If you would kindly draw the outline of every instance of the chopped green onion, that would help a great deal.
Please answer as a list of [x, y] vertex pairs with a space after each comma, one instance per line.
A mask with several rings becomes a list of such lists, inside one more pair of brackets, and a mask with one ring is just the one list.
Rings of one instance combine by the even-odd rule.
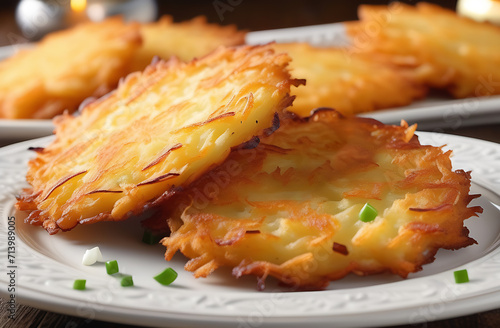
[[134, 285], [132, 277], [133, 276], [126, 276], [122, 277], [121, 282], [121, 286], [126, 287], [132, 286]]
[[78, 290], [85, 290], [86, 288], [86, 280], [84, 279], [78, 279], [76, 280], [75, 280], [73, 285], [73, 289]]
[[454, 275], [455, 281], [457, 284], [470, 282], [469, 281], [468, 273], [466, 269], [462, 269], [464, 270], [459, 270], [454, 272]]
[[119, 272], [118, 264], [116, 260], [111, 260], [113, 261], [108, 261], [105, 263], [106, 267], [107, 274], [111, 275], [116, 273]]
[[163, 285], [169, 285], [176, 280], [176, 279], [178, 275], [176, 271], [171, 268], [167, 268], [162, 272], [154, 277], [154, 279]]
[[377, 217], [378, 213], [376, 209], [368, 203], [366, 203], [363, 207], [359, 213], [359, 219], [363, 222], [368, 222], [372, 221]]
[[158, 243], [161, 239], [161, 237], [153, 234], [151, 231], [147, 230], [145, 230], [142, 238], [142, 242], [146, 244], [153, 245]]

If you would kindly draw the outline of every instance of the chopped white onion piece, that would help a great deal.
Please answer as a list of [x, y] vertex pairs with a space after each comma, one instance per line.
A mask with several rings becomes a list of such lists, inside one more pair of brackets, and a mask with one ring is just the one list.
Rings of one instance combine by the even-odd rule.
[[88, 250], [87, 249], [84, 255], [82, 260], [82, 264], [88, 266], [92, 265], [98, 261], [102, 262], [103, 258], [100, 250], [98, 246], [93, 248]]

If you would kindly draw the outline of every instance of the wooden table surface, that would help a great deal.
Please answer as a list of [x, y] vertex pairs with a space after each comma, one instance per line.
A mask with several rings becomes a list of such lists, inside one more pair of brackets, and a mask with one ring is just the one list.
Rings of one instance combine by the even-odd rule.
[[[202, 14], [206, 15], [210, 22], [225, 24], [236, 23], [240, 29], [257, 30], [328, 23], [356, 19], [356, 13], [357, 1], [283, 1], [233, 1], [233, 10], [226, 11], [222, 22], [214, 7], [215, 1], [203, 1], [199, 0], [186, 2], [163, 2], [159, 7], [159, 12], [173, 15], [176, 20], [184, 20]], [[117, 324], [64, 315], [53, 312], [49, 312], [21, 304], [17, 304], [17, 314], [15, 320], [7, 319], [6, 302], [2, 299], [0, 305], [0, 327], [49, 327], [53, 328], [100, 327], [133, 327], [127, 325]], [[494, 306], [496, 310], [450, 319], [418, 324], [398, 326], [399, 327], [500, 327], [500, 304]], [[13, 34], [21, 35], [14, 18], [15, 1], [8, 1], [0, 6], [0, 46], [9, 45]], [[445, 129], [441, 132], [487, 140], [500, 143], [500, 124], [476, 126], [464, 126], [452, 129]], [[432, 1], [447, 7], [452, 8], [456, 5], [456, 1]], [[6, 145], [16, 140], [0, 140], [0, 146]], [[363, 1], [363, 3], [388, 3], [383, 1]], [[415, 1], [405, 1], [411, 3]]]

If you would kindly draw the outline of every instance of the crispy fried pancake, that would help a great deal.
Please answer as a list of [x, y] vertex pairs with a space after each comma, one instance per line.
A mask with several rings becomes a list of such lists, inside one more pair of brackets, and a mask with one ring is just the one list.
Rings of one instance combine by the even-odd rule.
[[347, 23], [347, 30], [354, 42], [353, 51], [375, 55], [385, 55], [385, 59], [404, 68], [411, 68], [415, 79], [431, 87], [447, 89], [452, 95], [458, 98], [500, 94], [500, 55], [500, 27], [487, 23], [481, 23], [457, 15], [452, 11], [427, 3], [419, 3], [415, 6], [393, 3], [388, 6], [360, 6], [359, 11], [360, 22]]
[[[170, 225], [171, 235], [163, 239], [168, 261], [178, 250], [191, 259], [184, 267], [198, 277], [205, 277], [222, 265], [232, 267], [234, 276], [256, 275], [261, 289], [267, 276], [274, 276], [284, 283], [297, 288], [325, 288], [331, 280], [342, 278], [349, 273], [365, 275], [388, 271], [403, 277], [420, 270], [422, 265], [433, 261], [438, 248], [457, 249], [474, 243], [463, 224], [464, 220], [482, 211], [480, 207], [467, 207], [474, 196], [469, 195], [470, 174], [460, 170], [452, 171], [449, 153], [436, 147], [421, 145], [414, 134], [415, 126], [387, 126], [373, 120], [357, 118], [344, 118], [333, 111], [319, 110], [311, 118], [282, 121], [282, 127], [271, 136], [263, 138], [258, 148], [233, 150], [224, 163], [204, 175], [165, 205], [163, 215]], [[358, 215], [363, 205], [368, 202], [378, 210], [378, 216], [372, 222], [361, 222]]]
[[286, 67], [290, 59], [286, 54], [277, 54], [268, 46], [245, 47], [236, 48], [221, 48], [207, 56], [189, 63], [182, 63], [174, 59], [167, 62], [159, 61], [148, 67], [144, 72], [129, 75], [115, 91], [84, 107], [80, 116], [62, 115], [56, 121], [56, 139], [46, 149], [36, 149], [37, 155], [29, 164], [27, 180], [33, 188], [24, 191], [18, 200], [17, 208], [31, 212], [27, 221], [44, 227], [50, 233], [71, 229], [80, 223], [89, 223], [104, 220], [123, 220], [133, 213], [138, 213], [151, 203], [167, 197], [172, 189], [191, 182], [213, 166], [223, 161], [230, 154], [230, 149], [279, 124], [276, 115], [294, 99], [288, 95], [291, 83], [301, 83], [291, 79]]
[[14, 119], [19, 118], [51, 118], [67, 109], [71, 111], [76, 110], [81, 101], [90, 96], [102, 96], [116, 87], [120, 78], [130, 71], [131, 60], [136, 50], [141, 45], [141, 40], [137, 23], [126, 25], [119, 18], [112, 18], [100, 23], [86, 23], [69, 30], [52, 33], [42, 40], [35, 48], [22, 51], [15, 56], [0, 62], [0, 118]]
[[401, 73], [393, 66], [379, 63], [370, 56], [348, 52], [350, 49], [336, 48], [314, 47], [305, 43], [291, 43], [289, 44], [277, 44], [273, 47], [280, 52], [286, 52], [293, 58], [290, 67], [292, 74], [306, 79], [306, 86], [300, 86], [294, 93], [297, 97], [290, 110], [302, 116], [309, 116], [312, 109], [322, 107], [331, 107], [345, 115], [349, 115], [381, 109], [407, 105], [411, 103], [414, 99], [424, 97], [426, 89]]
[[178, 23], [174, 23], [172, 16], [162, 16], [158, 22], [141, 25], [140, 29], [143, 40], [143, 46], [135, 53], [133, 61], [133, 70], [143, 70], [151, 61], [156, 55], [165, 60], [175, 56], [184, 61], [189, 61], [196, 57], [200, 57], [205, 55], [214, 50], [219, 46], [234, 46], [244, 44], [246, 31], [238, 31], [234, 25], [222, 26], [215, 24], [208, 24], [205, 17], [201, 16], [194, 18], [191, 20]]

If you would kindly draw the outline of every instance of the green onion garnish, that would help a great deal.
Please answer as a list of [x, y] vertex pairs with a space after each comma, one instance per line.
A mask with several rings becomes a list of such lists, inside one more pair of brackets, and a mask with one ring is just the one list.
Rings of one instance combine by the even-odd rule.
[[105, 263], [107, 274], [111, 275], [116, 273], [119, 272], [118, 264], [116, 260], [111, 260], [113, 261], [108, 261]]
[[153, 278], [161, 284], [166, 286], [171, 284], [171, 283], [175, 281], [178, 275], [176, 271], [171, 268], [168, 268]]
[[459, 270], [454, 272], [454, 275], [455, 281], [457, 284], [470, 282], [469, 281], [468, 273], [466, 269], [462, 269], [464, 270]]
[[158, 243], [161, 239], [161, 237], [154, 235], [151, 231], [147, 230], [145, 230], [143, 235], [142, 240], [143, 243], [151, 245], [158, 244]]
[[75, 280], [73, 285], [73, 289], [78, 290], [85, 290], [86, 288], [86, 280], [84, 279], [78, 279], [76, 280]]
[[121, 286], [126, 287], [132, 286], [134, 285], [133, 281], [132, 276], [124, 276], [123, 278], [122, 276], [121, 282]]
[[363, 222], [368, 222], [372, 221], [377, 217], [378, 213], [376, 209], [368, 203], [366, 203], [363, 207], [359, 213], [359, 219]]

